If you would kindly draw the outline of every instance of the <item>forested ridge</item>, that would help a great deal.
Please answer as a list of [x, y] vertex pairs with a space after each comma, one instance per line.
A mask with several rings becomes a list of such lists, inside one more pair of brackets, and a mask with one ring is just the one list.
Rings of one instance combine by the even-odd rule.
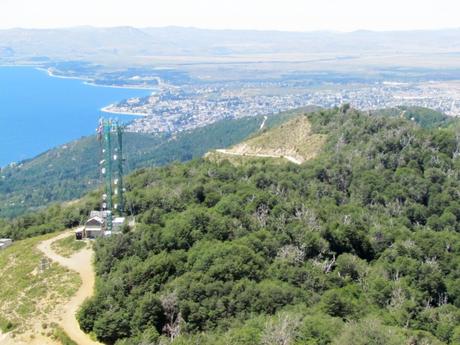
[[413, 121], [417, 123], [421, 126], [425, 128], [433, 128], [448, 125], [456, 120], [451, 117], [447, 116], [441, 112], [428, 108], [421, 107], [415, 106], [399, 106], [394, 108], [388, 108], [376, 110], [372, 113], [379, 115], [392, 116], [397, 117], [401, 117]]
[[[28, 212], [40, 210], [52, 203], [61, 202], [75, 199], [96, 188], [100, 185], [101, 179], [98, 169], [98, 164], [101, 159], [100, 146], [94, 135], [80, 139], [50, 150], [32, 159], [21, 162], [17, 165], [0, 169], [0, 217], [12, 218]], [[258, 130], [263, 121], [263, 116], [255, 116], [237, 119], [226, 119], [210, 125], [174, 135], [165, 133], [156, 134], [130, 133], [124, 133], [124, 140], [125, 172], [148, 166], [160, 166], [176, 161], [185, 161], [200, 157], [209, 150], [230, 146], [243, 140]], [[267, 127], [275, 125], [294, 115], [298, 110], [269, 116], [266, 122]]]
[[[455, 121], [441, 128], [432, 119], [420, 118], [415, 120], [362, 113], [346, 107], [306, 114], [314, 133], [327, 135], [326, 142], [316, 158], [299, 165], [264, 159], [251, 159], [236, 167], [227, 161], [216, 163], [203, 159], [156, 168], [141, 168], [126, 177], [127, 211], [136, 217], [136, 230], [101, 240], [95, 242], [97, 279], [95, 296], [85, 303], [78, 315], [81, 328], [108, 344], [176, 344], [293, 344], [297, 345], [460, 344], [460, 212], [459, 173], [460, 133]], [[99, 194], [95, 191], [75, 203], [53, 206], [45, 210], [0, 222], [0, 235], [19, 239], [78, 225], [85, 220], [90, 210], [98, 207]]]
[[327, 134], [328, 139], [318, 157], [301, 165], [273, 163], [270, 159], [251, 160], [238, 167], [227, 162], [215, 163], [200, 159], [188, 163], [135, 171], [127, 180], [127, 203], [136, 216], [137, 224], [135, 231], [96, 241], [97, 288], [95, 296], [85, 303], [78, 316], [81, 328], [108, 344], [191, 344], [341, 344], [460, 344], [460, 215], [459, 170], [460, 136], [454, 123], [447, 128], [424, 129], [410, 120], [369, 115], [345, 107], [307, 115], [315, 133]]
[[[16, 165], [0, 169], [0, 217], [13, 218], [26, 213], [42, 210], [51, 204], [75, 199], [96, 188], [101, 182], [97, 167], [100, 160], [100, 148], [95, 136], [89, 136], [60, 146], [43, 153], [34, 158], [20, 162]], [[176, 161], [186, 161], [200, 157], [209, 150], [227, 147], [238, 143], [257, 132], [262, 122], [264, 122], [263, 115], [236, 119], [226, 119], [210, 125], [174, 135], [162, 133], [153, 135], [138, 133], [125, 133], [124, 144], [126, 162], [125, 173], [143, 167], [161, 166]], [[375, 114], [390, 116], [402, 116], [413, 120], [424, 127], [433, 127], [444, 126], [450, 122], [450, 118], [443, 114], [430, 109], [415, 107], [399, 107], [395, 108], [376, 110]], [[312, 111], [318, 107], [309, 107], [270, 115], [265, 123], [265, 128], [273, 127], [302, 111]]]

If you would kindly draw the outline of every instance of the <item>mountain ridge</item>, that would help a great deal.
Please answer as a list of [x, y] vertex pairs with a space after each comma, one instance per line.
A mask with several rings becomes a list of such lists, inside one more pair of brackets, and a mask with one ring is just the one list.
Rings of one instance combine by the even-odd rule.
[[[50, 203], [67, 201], [81, 197], [84, 193], [100, 186], [100, 177], [97, 170], [99, 146], [94, 136], [69, 143], [43, 153], [34, 158], [20, 162], [18, 166], [5, 168], [0, 171], [0, 218], [16, 216], [45, 206]], [[126, 133], [126, 141], [127, 164], [125, 168], [127, 172], [143, 167], [167, 164], [173, 161], [184, 161], [200, 157], [212, 149], [224, 149], [260, 133], [260, 126], [264, 121], [264, 115], [233, 120], [226, 120], [188, 132], [181, 133], [174, 137], [166, 135], [154, 135]], [[441, 113], [423, 108], [403, 107], [376, 111], [372, 114], [399, 117], [406, 110], [405, 117], [410, 120], [414, 116], [414, 121], [428, 128], [448, 126], [452, 119]], [[275, 127], [297, 114], [308, 113], [317, 110], [317, 107], [308, 107], [273, 115], [268, 115], [265, 130]]]
[[[95, 136], [83, 138], [47, 151], [34, 158], [23, 161], [14, 166], [0, 170], [0, 217], [5, 216], [10, 217], [45, 206], [50, 203], [66, 201], [81, 197], [84, 193], [96, 188], [100, 185], [100, 177], [97, 169], [100, 149]], [[233, 120], [225, 120], [203, 127], [171, 136], [167, 134], [152, 135], [137, 133], [125, 133], [125, 139], [126, 173], [140, 167], [162, 165], [176, 161], [184, 161], [200, 157], [210, 149], [231, 145], [244, 139], [252, 133], [256, 132], [263, 121], [263, 116], [256, 116]], [[268, 116], [267, 126], [273, 126], [301, 110]]]
[[[264, 345], [280, 343], [306, 345], [409, 344], [454, 345], [460, 340], [460, 297], [458, 268], [460, 264], [460, 172], [458, 123], [424, 128], [415, 121], [398, 116], [373, 115], [345, 106], [307, 114], [312, 133], [326, 136], [324, 144], [316, 157], [301, 164], [279, 164], [270, 159], [248, 160], [239, 165], [202, 159], [137, 170], [125, 178], [127, 212], [136, 218], [136, 229], [95, 241], [96, 294], [84, 303], [77, 316], [82, 331], [94, 334], [102, 343], [114, 345], [162, 344], [167, 341], [175, 345], [198, 343], [204, 345]], [[0, 236], [30, 237], [79, 224], [99, 202], [97, 190], [86, 196], [77, 204], [50, 208], [9, 221], [0, 221]]]
[[[48, 55], [50, 57], [61, 58], [72, 52], [78, 56], [89, 56], [94, 53], [103, 56], [106, 49], [116, 49], [119, 55], [146, 54], [166, 55], [171, 54], [214, 55], [212, 50], [218, 47], [226, 47], [230, 49], [225, 55], [245, 55], [259, 53], [273, 54], [278, 52], [291, 53], [309, 53], [314, 48], [317, 53], [334, 53], [378, 51], [395, 52], [416, 52], [429, 51], [436, 53], [447, 51], [459, 51], [460, 47], [459, 35], [460, 29], [456, 28], [439, 30], [411, 31], [391, 31], [387, 32], [375, 31], [331, 32], [324, 31], [304, 32], [250, 30], [219, 30], [179, 27], [148, 27], [144, 28], [126, 27], [95, 27], [87, 26], [53, 29], [37, 29], [17, 28], [0, 30], [0, 46], [14, 50], [14, 56]], [[250, 43], [251, 49], [246, 49]]]

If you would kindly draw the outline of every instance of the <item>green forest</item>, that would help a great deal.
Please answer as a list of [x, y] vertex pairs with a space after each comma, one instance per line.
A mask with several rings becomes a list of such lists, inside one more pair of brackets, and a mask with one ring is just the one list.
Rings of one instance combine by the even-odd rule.
[[[268, 159], [252, 159], [237, 167], [226, 161], [217, 163], [201, 159], [159, 167], [137, 169], [126, 178], [127, 211], [136, 217], [136, 228], [116, 236], [97, 240], [95, 244], [97, 281], [95, 295], [85, 303], [77, 315], [81, 328], [106, 344], [129, 345], [148, 344], [259, 345], [385, 345], [460, 344], [460, 131], [455, 122], [420, 126], [418, 120], [364, 113], [345, 107], [306, 114], [316, 133], [327, 135], [327, 142], [316, 158], [299, 165], [275, 162]], [[98, 202], [94, 191], [74, 205], [57, 206], [0, 223], [0, 235], [21, 238], [78, 224]]]
[[374, 114], [387, 116], [400, 117], [413, 121], [417, 123], [421, 126], [425, 128], [435, 128], [441, 126], [445, 126], [455, 121], [452, 118], [438, 111], [428, 108], [413, 106], [399, 106], [394, 108], [387, 108], [374, 111]]
[[[39, 210], [52, 203], [73, 200], [98, 187], [101, 183], [98, 164], [101, 159], [100, 146], [95, 136], [82, 138], [78, 140], [48, 151], [34, 158], [20, 163], [16, 166], [3, 168], [0, 172], [0, 217], [11, 218], [32, 211]], [[124, 137], [125, 163], [125, 171], [128, 172], [141, 167], [151, 166], [160, 166], [176, 161], [186, 161], [200, 157], [211, 149], [227, 147], [241, 141], [258, 130], [263, 120], [263, 115], [238, 119], [228, 119], [204, 127], [173, 135], [165, 133], [159, 134], [125, 133]], [[278, 124], [299, 111], [292, 111], [270, 116], [266, 123], [268, 127]]]
[[139, 170], [127, 179], [128, 199], [139, 222], [135, 232], [96, 242], [96, 261], [98, 280], [96, 296], [86, 303], [78, 316], [82, 328], [108, 344], [137, 344], [167, 337], [177, 344], [458, 344], [460, 340], [460, 235], [459, 159], [459, 140], [454, 129], [424, 129], [409, 121], [379, 116], [370, 116], [353, 110], [337, 109], [308, 115], [316, 132], [328, 134], [329, 140], [320, 157], [301, 166], [272, 164], [267, 160], [252, 161], [238, 168], [227, 163], [215, 164], [201, 160], [154, 169]]

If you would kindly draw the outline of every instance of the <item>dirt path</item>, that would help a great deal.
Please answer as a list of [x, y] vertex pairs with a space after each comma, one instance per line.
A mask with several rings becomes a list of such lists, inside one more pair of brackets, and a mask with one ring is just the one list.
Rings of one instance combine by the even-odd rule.
[[266, 121], [268, 118], [269, 117], [265, 116], [264, 117], [263, 121], [260, 126], [259, 131], [263, 129], [265, 125]]
[[218, 149], [215, 151], [224, 154], [238, 156], [256, 157], [265, 158], [282, 158], [286, 159], [291, 162], [299, 165], [303, 162], [291, 156], [283, 155], [260, 154], [252, 153], [243, 153], [233, 152], [226, 149]]
[[69, 258], [66, 258], [59, 255], [51, 248], [51, 244], [58, 240], [69, 236], [73, 236], [73, 232], [67, 232], [41, 243], [36, 247], [52, 260], [65, 267], [78, 273], [82, 279], [82, 284], [77, 292], [68, 303], [63, 306], [63, 313], [60, 320], [55, 321], [62, 327], [69, 337], [79, 345], [102, 345], [94, 341], [86, 334], [81, 330], [75, 316], [78, 309], [85, 299], [92, 295], [95, 281], [95, 272], [92, 264], [93, 256], [93, 251], [89, 248], [84, 248]]

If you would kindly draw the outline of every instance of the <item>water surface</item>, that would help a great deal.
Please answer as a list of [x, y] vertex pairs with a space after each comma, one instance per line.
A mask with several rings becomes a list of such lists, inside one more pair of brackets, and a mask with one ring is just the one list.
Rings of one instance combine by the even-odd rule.
[[99, 87], [84, 84], [81, 80], [49, 77], [46, 72], [28, 67], [0, 67], [0, 168], [11, 162], [31, 158], [51, 148], [81, 137], [95, 133], [98, 120], [101, 115], [127, 121], [133, 120], [131, 116], [103, 114], [98, 110], [109, 104], [131, 97], [148, 95], [151, 91], [119, 88]]

